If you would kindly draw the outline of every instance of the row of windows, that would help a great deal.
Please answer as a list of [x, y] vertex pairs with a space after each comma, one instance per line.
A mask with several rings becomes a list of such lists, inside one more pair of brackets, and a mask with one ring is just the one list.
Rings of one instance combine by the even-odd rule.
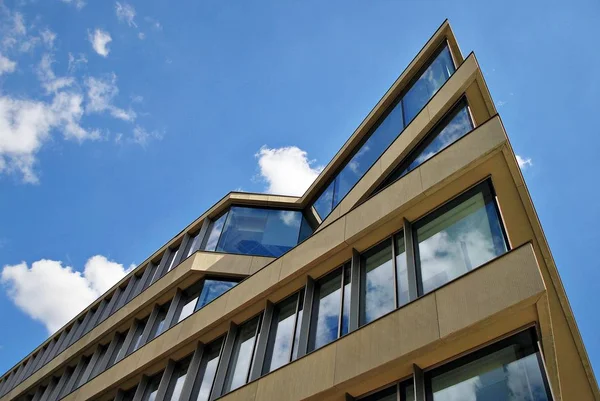
[[418, 76], [414, 83], [397, 99], [367, 136], [363, 143], [341, 169], [330, 184], [312, 205], [312, 206], [323, 221], [398, 136], [455, 71], [455, 67], [447, 42], [435, 55], [427, 66]]
[[499, 400], [522, 401], [550, 401], [552, 398], [537, 343], [534, 329], [530, 329], [503, 340], [456, 360], [424, 373], [416, 367], [414, 377], [372, 394], [359, 398], [360, 401], [455, 401], [459, 400], [472, 401], [494, 401]]
[[[211, 343], [201, 347], [200, 355], [175, 365], [179, 373], [176, 383], [170, 385], [173, 390], [170, 400], [207, 400], [219, 397], [310, 352], [314, 351], [476, 268], [507, 251], [508, 245], [490, 181], [484, 181], [427, 215], [413, 222], [406, 222], [402, 230], [362, 253], [355, 252], [351, 260], [333, 271], [315, 280], [309, 277], [305, 287], [276, 304], [269, 303], [264, 311], [239, 326], [232, 324], [227, 334]], [[161, 377], [147, 379], [142, 390], [146, 400], [153, 400], [160, 388]]]
[[136, 319], [128, 330], [116, 333], [109, 344], [99, 344], [92, 355], [83, 355], [78, 361], [66, 367], [61, 375], [52, 377], [49, 383], [38, 388], [25, 399], [32, 401], [56, 401], [68, 394], [138, 349], [213, 300], [237, 284], [238, 279], [216, 279], [209, 278], [199, 281], [184, 290], [179, 290], [173, 299], [161, 305], [156, 305], [151, 314], [141, 319]]
[[[531, 328], [431, 370], [424, 372], [415, 366], [415, 373], [413, 377], [356, 399], [360, 401], [451, 401], [462, 400], [493, 401], [500, 400], [523, 401], [551, 401], [552, 397], [536, 340], [535, 330]], [[206, 346], [200, 345], [193, 354], [178, 361], [170, 361], [164, 370], [150, 377], [143, 377], [140, 383], [127, 391], [119, 390], [114, 401], [209, 401], [219, 397], [214, 391], [219, 369], [218, 367], [226, 340], [222, 338]], [[244, 347], [253, 336], [252, 329], [255, 325], [250, 325], [250, 328], [239, 332], [240, 340], [236, 342], [236, 349]], [[244, 373], [247, 369], [240, 368], [228, 374], [224, 393], [244, 383], [230, 386], [231, 377], [235, 378], [238, 372]], [[355, 399], [348, 395], [347, 400]], [[248, 365], [238, 363], [234, 366]]]

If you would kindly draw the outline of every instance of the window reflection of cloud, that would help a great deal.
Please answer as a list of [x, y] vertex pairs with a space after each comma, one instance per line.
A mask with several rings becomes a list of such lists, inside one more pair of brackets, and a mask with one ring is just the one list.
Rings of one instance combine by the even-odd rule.
[[199, 302], [196, 308], [198, 309], [204, 306], [236, 285], [237, 283], [233, 282], [223, 281], [210, 280], [206, 280], [203, 287]]
[[230, 374], [232, 375], [229, 381], [230, 383], [227, 390], [232, 391], [246, 383], [247, 374], [250, 366], [255, 337], [253, 336], [241, 343], [233, 366], [231, 366], [234, 370]]
[[424, 292], [430, 291], [449, 281], [486, 262], [497, 256], [491, 231], [487, 217], [486, 208], [482, 207], [475, 212], [461, 219], [450, 226], [419, 243], [419, 248], [421, 271]]
[[219, 359], [220, 358], [216, 357], [208, 361], [202, 380], [198, 396], [196, 401], [208, 401], [210, 394], [211, 389], [214, 379]]
[[300, 212], [294, 211], [279, 211], [279, 219], [286, 225], [290, 227], [299, 228], [300, 226], [301, 220], [301, 216]]
[[507, 381], [507, 385], [510, 390], [510, 396], [509, 401], [547, 401], [547, 397], [545, 388], [539, 367], [536, 354], [532, 354], [518, 361], [513, 362], [505, 366], [505, 372]]
[[340, 289], [335, 290], [335, 291], [320, 299], [315, 340], [315, 349], [327, 344], [337, 338], [340, 307]]
[[[395, 306], [394, 291], [394, 278], [392, 262], [391, 259], [376, 268], [367, 272], [366, 283], [365, 306], [365, 324], [393, 310]], [[389, 250], [391, 258], [391, 248]]]
[[295, 313], [278, 322], [275, 340], [273, 347], [273, 353], [269, 369], [271, 371], [289, 362], [290, 351], [292, 344], [292, 338], [295, 315]]

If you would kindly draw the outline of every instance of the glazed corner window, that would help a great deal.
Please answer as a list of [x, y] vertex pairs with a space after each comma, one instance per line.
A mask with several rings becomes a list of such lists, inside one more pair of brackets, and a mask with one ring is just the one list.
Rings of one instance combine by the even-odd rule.
[[310, 331], [308, 349], [309, 352], [317, 349], [333, 341], [339, 337], [347, 333], [348, 328], [350, 293], [350, 265], [347, 264], [322, 278], [315, 283], [315, 288], [314, 301]]
[[288, 363], [296, 358], [298, 353], [298, 346], [299, 334], [303, 311], [303, 305], [304, 291], [300, 291], [292, 296], [277, 304], [274, 308], [274, 312], [269, 333], [269, 337], [267, 347], [262, 373], [265, 374], [278, 368]]
[[206, 346], [203, 351], [199, 369], [197, 376], [195, 380], [190, 399], [192, 401], [208, 401], [214, 382], [224, 340], [222, 337], [221, 339], [214, 341]]
[[425, 374], [426, 386], [429, 390], [427, 401], [472, 400], [491, 401], [500, 400], [529, 401], [547, 401], [551, 400], [550, 392], [541, 361], [541, 356], [533, 337], [532, 329], [513, 336]]
[[257, 316], [240, 326], [237, 331], [232, 353], [226, 376], [223, 394], [227, 393], [236, 389], [248, 382], [250, 373], [250, 368], [253, 361], [256, 342], [259, 334], [261, 316]]
[[207, 231], [207, 235], [205, 237], [202, 245], [202, 249], [208, 251], [215, 251], [224, 225], [227, 217], [227, 212], [216, 219], [211, 221]]
[[507, 251], [508, 246], [491, 185], [486, 181], [413, 224], [416, 247], [415, 251], [418, 274], [420, 278], [420, 293], [425, 294], [491, 260]]
[[302, 212], [293, 210], [268, 209], [233, 206], [230, 210], [215, 251], [223, 252], [278, 257], [298, 244], [303, 217]]

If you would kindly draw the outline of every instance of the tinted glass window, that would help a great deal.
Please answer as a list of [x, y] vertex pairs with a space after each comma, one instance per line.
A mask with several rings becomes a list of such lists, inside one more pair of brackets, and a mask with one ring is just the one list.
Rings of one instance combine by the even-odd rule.
[[96, 376], [101, 372], [100, 369], [102, 365], [102, 362], [106, 354], [108, 347], [109, 346], [101, 346], [101, 348], [100, 353], [95, 365], [94, 366], [91, 374], [91, 378]]
[[477, 360], [472, 356], [468, 356], [456, 362], [440, 368], [432, 372], [430, 381], [431, 393], [429, 399], [433, 401], [473, 400], [482, 401], [510, 400], [515, 401], [546, 401], [551, 399], [548, 391], [539, 360], [539, 355], [533, 343], [526, 341], [526, 333], [522, 333], [510, 339], [512, 344], [505, 341], [499, 345], [492, 345], [489, 352], [477, 352]]
[[198, 299], [198, 295], [192, 295], [194, 296], [186, 297], [182, 298], [182, 304], [180, 312], [177, 321], [178, 324], [180, 322], [189, 316], [194, 312], [196, 304]]
[[392, 260], [392, 241], [389, 239], [378, 245], [361, 256], [361, 318], [360, 324], [365, 324], [391, 311], [395, 308], [395, 301], [394, 268]]
[[143, 396], [143, 401], [155, 401], [158, 391], [158, 389], [162, 375], [162, 372], [150, 378]]
[[297, 322], [297, 312], [300, 292], [275, 305], [273, 320], [269, 334], [269, 339], [263, 369], [263, 373], [267, 373], [289, 363], [292, 358], [292, 351], [294, 340], [295, 329]]
[[238, 330], [231, 358], [226, 377], [224, 389], [224, 393], [229, 392], [243, 385], [247, 382], [250, 368], [252, 362], [259, 324], [260, 320], [258, 316], [238, 328]]
[[417, 248], [417, 264], [420, 270], [422, 292], [426, 293], [483, 264], [507, 251], [507, 247], [493, 195], [489, 186], [486, 182], [453, 201], [415, 224]]
[[171, 249], [166, 265], [167, 265], [167, 272], [171, 270], [173, 268], [176, 261], [178, 255], [180, 251], [180, 247], [178, 245], [178, 247]]
[[162, 333], [166, 329], [165, 325], [165, 321], [166, 317], [170, 304], [171, 303], [166, 304], [161, 306], [155, 321], [149, 337], [150, 340], [156, 337]]
[[297, 245], [303, 216], [301, 211], [251, 208], [247, 207], [232, 207], [229, 212], [229, 216], [224, 227], [216, 251], [277, 257]]
[[351, 285], [351, 271], [350, 264], [347, 264], [344, 268], [344, 278], [343, 297], [341, 327], [341, 335], [343, 336], [349, 332], [349, 321], [350, 311], [351, 291], [350, 289]]
[[383, 120], [354, 156], [350, 160], [338, 175], [337, 182], [333, 205], [337, 205], [387, 148], [398, 136], [402, 132], [403, 128], [402, 106], [400, 101]]
[[127, 354], [132, 353], [138, 349], [143, 344], [141, 343], [142, 339], [142, 335], [146, 324], [147, 323], [147, 319], [138, 322], [136, 326], [135, 331], [130, 348]]
[[315, 288], [315, 300], [311, 326], [311, 331], [309, 339], [309, 351], [317, 349], [337, 339], [339, 335], [339, 328], [342, 298], [341, 282], [342, 276], [342, 269], [338, 269], [317, 282]]
[[202, 401], [208, 401], [213, 385], [220, 356], [223, 339], [219, 339], [206, 346], [203, 352], [199, 370], [194, 385], [191, 400]]
[[190, 238], [186, 246], [186, 248], [184, 254], [184, 258], [188, 257], [199, 249], [201, 240], [200, 236], [198, 231], [198, 233], [193, 234]]
[[403, 98], [405, 120], [407, 123], [411, 121], [453, 73], [455, 69], [450, 52], [447, 46], [441, 50], [434, 60], [405, 94]]
[[117, 342], [115, 348], [107, 366], [109, 367], [124, 357], [125, 353], [124, 341], [128, 333], [128, 331], [123, 332], [125, 333], [117, 334]]
[[196, 305], [194, 310], [198, 310], [236, 285], [238, 281], [228, 281], [222, 280], [206, 279], [203, 284], [202, 290], [199, 297]]
[[207, 251], [215, 251], [222, 231], [226, 220], [228, 215], [229, 214], [225, 213], [216, 220], [212, 221], [208, 229], [208, 234], [205, 239], [203, 249]]
[[314, 203], [313, 206], [315, 210], [319, 215], [321, 219], [325, 219], [331, 212], [333, 208], [333, 201], [334, 195], [335, 181], [333, 181]]

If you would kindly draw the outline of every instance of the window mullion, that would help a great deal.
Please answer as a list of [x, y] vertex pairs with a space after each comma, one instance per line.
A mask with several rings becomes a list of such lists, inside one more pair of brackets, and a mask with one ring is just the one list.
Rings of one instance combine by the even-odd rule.
[[173, 324], [175, 320], [175, 316], [178, 309], [180, 305], [179, 305], [182, 301], [182, 290], [178, 288], [175, 295], [170, 304], [166, 316], [165, 315], [164, 327], [163, 331], [168, 330]]
[[255, 334], [259, 336], [255, 341], [255, 356], [250, 371], [249, 381], [257, 379], [261, 376], [267, 348], [267, 345], [269, 340], [270, 330], [274, 314], [274, 310], [275, 308], [272, 302], [267, 301], [261, 324], [257, 326], [257, 330], [260, 328], [259, 332]]
[[291, 362], [293, 360], [294, 346], [296, 338], [295, 339], [296, 335], [297, 327], [300, 322], [298, 321], [298, 317], [300, 309], [300, 302], [302, 293], [301, 289], [297, 294], [296, 299], [296, 303], [294, 319], [294, 323], [292, 331], [292, 340], [289, 354], [288, 358], [288, 362]]
[[415, 401], [426, 401], [426, 390], [424, 374], [423, 370], [417, 365], [413, 363], [413, 377], [415, 396]]
[[[192, 357], [182, 389], [179, 400], [182, 401], [189, 401], [191, 397], [195, 381], [197, 378], [201, 363], [205, 345], [203, 343], [199, 343]], [[202, 381], [202, 378], [198, 378], [198, 380]]]
[[307, 275], [307, 280], [305, 288], [303, 308], [304, 312], [302, 318], [298, 344], [298, 358], [299, 358], [307, 354], [308, 347], [311, 319], [314, 299], [315, 287], [315, 283], [313, 278]]
[[344, 288], [345, 268], [345, 264], [341, 266], [340, 294], [340, 305], [338, 317], [338, 329], [337, 338], [340, 338], [342, 334], [343, 315], [344, 307]]
[[145, 392], [148, 385], [149, 380], [148, 376], [144, 375], [141, 380], [135, 392], [134, 396], [133, 401], [142, 401]]
[[175, 360], [169, 359], [168, 363], [163, 373], [158, 387], [156, 396], [154, 401], [164, 401], [166, 397], [168, 388], [174, 372], [175, 366]]
[[415, 300], [419, 295], [419, 287], [416, 263], [414, 237], [411, 223], [406, 219], [404, 219], [404, 231], [405, 251], [407, 266], [408, 285], [409, 295], [409, 301]]
[[226, 337], [225, 342], [219, 362], [213, 385], [212, 392], [209, 399], [211, 401], [216, 399], [222, 395], [223, 393], [227, 371], [230, 363], [234, 345], [238, 330], [238, 326], [231, 321], [229, 330]]
[[151, 332], [155, 322], [160, 312], [161, 308], [157, 303], [155, 305], [147, 321], [139, 341], [140, 347], [145, 344], [149, 341]]
[[360, 254], [355, 248], [351, 251], [353, 252], [351, 262], [351, 285], [350, 308], [349, 327], [348, 331], [352, 332], [358, 329], [359, 325], [360, 307]]

